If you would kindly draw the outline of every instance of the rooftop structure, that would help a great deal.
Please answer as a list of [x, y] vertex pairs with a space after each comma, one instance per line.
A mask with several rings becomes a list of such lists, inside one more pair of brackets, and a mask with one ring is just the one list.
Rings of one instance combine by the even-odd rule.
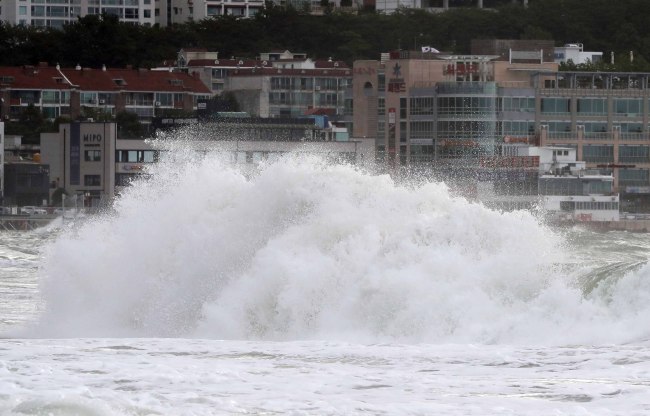
[[583, 43], [575, 43], [571, 44], [566, 44], [561, 47], [556, 47], [554, 50], [554, 60], [558, 63], [566, 63], [570, 61], [577, 65], [579, 64], [596, 63], [602, 61], [603, 56], [603, 52], [599, 52], [583, 51]]

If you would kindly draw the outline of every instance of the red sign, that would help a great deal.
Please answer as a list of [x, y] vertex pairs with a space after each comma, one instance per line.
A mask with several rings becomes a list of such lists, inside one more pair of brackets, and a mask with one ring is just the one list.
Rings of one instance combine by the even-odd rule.
[[403, 82], [389, 82], [388, 85], [388, 89], [387, 87], [388, 92], [405, 92], [406, 90], [405, 83]]

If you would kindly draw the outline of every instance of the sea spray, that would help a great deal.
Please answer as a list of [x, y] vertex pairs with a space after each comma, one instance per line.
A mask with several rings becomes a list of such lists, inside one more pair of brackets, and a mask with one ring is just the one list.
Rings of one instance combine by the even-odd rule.
[[[526, 212], [501, 213], [450, 195], [444, 183], [396, 184], [388, 175], [372, 175], [354, 166], [330, 163], [320, 156], [291, 154], [253, 169], [232, 163], [222, 152], [199, 153], [176, 150], [168, 153], [149, 171], [150, 179], [135, 182], [116, 202], [114, 213], [84, 224], [80, 229], [64, 233], [48, 249], [41, 271], [46, 308], [38, 325], [30, 330], [30, 336], [81, 337], [169, 336], [275, 340], [315, 339], [372, 342], [572, 343], [605, 342], [643, 336], [641, 329], [626, 333], [619, 329], [647, 311], [646, 302], [625, 303], [622, 297], [631, 289], [609, 288], [607, 293], [584, 294], [579, 281], [566, 268], [571, 252], [565, 241]], [[647, 270], [628, 281], [637, 280], [644, 299], [650, 290], [641, 283]]]

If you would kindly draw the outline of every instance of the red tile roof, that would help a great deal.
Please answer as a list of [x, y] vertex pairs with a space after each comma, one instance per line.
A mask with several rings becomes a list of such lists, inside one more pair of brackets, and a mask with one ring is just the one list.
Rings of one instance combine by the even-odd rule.
[[243, 67], [261, 67], [263, 66], [270, 67], [272, 62], [259, 60], [249, 59], [219, 59], [215, 60], [207, 59], [196, 59], [194, 60], [190, 60], [187, 65], [189, 67], [225, 67], [234, 68], [238, 66]]
[[[107, 91], [162, 92], [188, 92], [198, 94], [211, 94], [210, 90], [205, 86], [199, 78], [185, 73], [162, 71], [152, 71], [144, 69], [109, 69], [105, 70], [84, 68], [79, 70], [67, 68], [58, 70], [54, 67], [40, 67], [0, 67], [0, 83], [4, 88], [41, 90], [46, 89], [69, 89], [76, 88], [83, 91]], [[13, 83], [2, 82], [7, 81], [9, 77], [13, 77]]]
[[0, 67], [0, 84], [1, 88], [42, 90], [49, 89], [56, 89], [61, 90], [70, 89], [70, 87], [56, 68], [52, 67], [30, 66], [22, 66], [20, 67]]
[[321, 69], [332, 68], [347, 69], [349, 68], [347, 64], [345, 62], [341, 61], [332, 61], [318, 60], [314, 62], [316, 68]]
[[328, 108], [310, 108], [303, 114], [308, 115], [323, 115], [332, 116], [336, 115], [336, 109]]
[[337, 77], [352, 77], [352, 71], [347, 68], [339, 69], [341, 68], [329, 69], [311, 69], [261, 68], [240, 68], [229, 72], [229, 76], [233, 77], [236, 76], [299, 76], [303, 75], [312, 76]]

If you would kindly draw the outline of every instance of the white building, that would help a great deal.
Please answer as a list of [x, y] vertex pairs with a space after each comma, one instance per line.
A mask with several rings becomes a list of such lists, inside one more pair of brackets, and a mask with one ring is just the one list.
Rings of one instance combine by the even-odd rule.
[[562, 47], [556, 47], [554, 50], [554, 59], [556, 63], [565, 63], [571, 60], [574, 64], [597, 63], [602, 61], [603, 52], [584, 51], [582, 43], [576, 43], [574, 44], [566, 44]]
[[258, 12], [264, 8], [264, 0], [160, 0], [161, 6], [168, 5], [157, 10], [157, 22], [162, 26], [185, 23], [189, 21], [197, 21], [208, 18], [229, 15], [241, 18], [249, 18], [255, 16]]
[[58, 0], [54, 1], [32, 0], [0, 0], [0, 19], [5, 22], [17, 25], [28, 25], [40, 27], [62, 28], [64, 24], [75, 22], [78, 17], [83, 17], [87, 15], [100, 15], [104, 13], [118, 16], [120, 21], [150, 26], [156, 23], [156, 15], [155, 11], [159, 1], [153, 0]]
[[482, 157], [480, 161], [481, 167], [477, 189], [477, 199], [489, 206], [504, 209], [530, 209], [534, 207], [540, 207], [550, 220], [560, 222], [618, 221], [620, 216], [619, 211], [619, 195], [613, 191], [614, 178], [611, 174], [603, 174], [597, 170], [586, 170], [586, 162], [576, 160], [576, 149], [568, 147], [539, 147], [518, 143], [502, 145], [502, 155]]
[[[466, 2], [450, 2], [450, 0], [425, 1], [419, 0], [375, 0], [375, 11], [382, 12], [389, 14], [394, 12], [399, 8], [422, 8], [428, 11], [435, 12], [442, 12], [451, 8], [462, 7], [466, 7]], [[484, 8], [484, 0], [473, 0], [472, 2], [475, 7], [480, 9]], [[518, 3], [526, 7], [528, 6], [528, 0], [512, 0], [512, 3]]]
[[541, 148], [531, 147], [531, 154], [537, 154], [540, 158], [540, 175], [538, 185], [540, 200], [540, 205], [549, 215], [552, 220], [574, 222], [611, 221], [618, 221], [620, 217], [620, 205], [619, 194], [613, 192], [614, 178], [612, 174], [603, 174], [597, 170], [587, 170], [585, 162], [576, 161], [576, 150], [572, 148], [552, 147]]

